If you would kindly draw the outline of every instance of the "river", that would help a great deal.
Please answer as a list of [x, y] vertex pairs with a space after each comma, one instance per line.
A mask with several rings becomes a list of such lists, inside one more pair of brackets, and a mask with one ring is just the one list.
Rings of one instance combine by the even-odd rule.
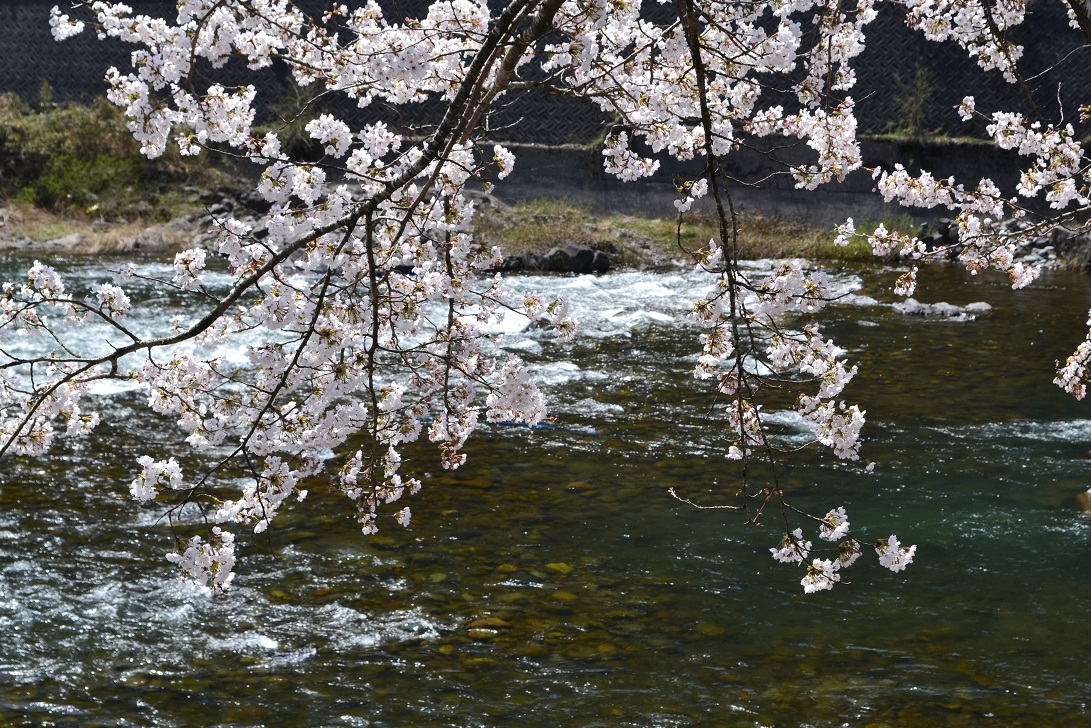
[[[231, 593], [213, 599], [185, 589], [163, 557], [172, 540], [158, 504], [140, 505], [127, 498], [135, 457], [151, 449], [184, 455], [180, 435], [126, 388], [103, 389], [95, 398], [105, 421], [89, 440], [56, 448], [49, 457], [0, 462], [0, 723], [45, 725], [648, 726], [1053, 726], [1091, 723], [1091, 527], [1076, 499], [1090, 484], [1091, 410], [1051, 385], [1053, 365], [1078, 345], [1091, 300], [1091, 280], [1071, 272], [1050, 272], [1031, 289], [1013, 293], [999, 277], [971, 277], [951, 266], [924, 269], [918, 299], [993, 303], [992, 315], [974, 321], [904, 317], [889, 307], [895, 268], [871, 266], [832, 271], [836, 287], [849, 295], [822, 314], [826, 329], [861, 370], [844, 394], [868, 410], [863, 455], [879, 465], [871, 475], [807, 449], [782, 474], [800, 506], [821, 511], [844, 504], [855, 528], [918, 545], [917, 560], [904, 574], [891, 574], [867, 554], [833, 591], [804, 596], [798, 571], [769, 557], [779, 526], [747, 527], [734, 512], [696, 509], [669, 498], [667, 488], [709, 505], [731, 487], [714, 401], [690, 373], [699, 345], [683, 314], [704, 283], [692, 272], [619, 272], [596, 278], [518, 278], [515, 285], [567, 294], [584, 330], [571, 345], [554, 344], [538, 332], [512, 333], [502, 344], [530, 361], [552, 402], [549, 427], [486, 427], [471, 439], [468, 464], [452, 474], [434, 469], [413, 507], [413, 526], [363, 538], [339, 498], [313, 484], [307, 508], [285, 513], [263, 537], [241, 538], [239, 572]], [[93, 280], [86, 262], [68, 261], [74, 287]], [[800, 438], [795, 421], [773, 414], [783, 439]], [[4, 281], [28, 262], [0, 258]], [[423, 467], [434, 457], [423, 448], [408, 453]]]

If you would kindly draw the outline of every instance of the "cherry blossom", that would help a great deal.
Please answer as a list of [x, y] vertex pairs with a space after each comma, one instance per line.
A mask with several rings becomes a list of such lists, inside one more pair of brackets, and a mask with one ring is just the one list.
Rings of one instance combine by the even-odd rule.
[[177, 565], [181, 572], [194, 587], [207, 590], [213, 594], [225, 592], [230, 586], [235, 576], [233, 569], [235, 564], [234, 535], [217, 526], [211, 529], [207, 542], [198, 535], [189, 539], [175, 552], [166, 554], [167, 560]]
[[820, 532], [821, 538], [831, 541], [837, 541], [844, 537], [849, 532], [849, 524], [844, 507], [838, 507], [828, 512], [824, 518], [823, 516]]
[[[730, 505], [756, 524], [777, 506], [785, 514], [784, 537], [771, 551], [778, 561], [806, 566], [805, 592], [829, 590], [862, 553], [843, 507], [810, 517], [790, 503], [791, 488], [753, 464], [776, 462], [787, 450], [767, 416], [785, 400], [810, 429], [809, 444], [851, 464], [861, 459], [866, 411], [849, 399], [857, 368], [823, 332], [819, 318], [835, 297], [826, 274], [803, 260], [781, 261], [762, 274], [740, 266], [729, 156], [760, 143], [797, 144], [803, 153], [779, 172], [802, 191], [836, 183], [861, 168], [854, 63], [866, 47], [865, 29], [886, 7], [871, 0], [699, 4], [676, 0], [671, 18], [653, 22], [640, 1], [513, 0], [501, 7], [474, 0], [438, 0], [412, 18], [389, 14], [379, 3], [333, 4], [314, 16], [288, 0], [182, 0], [168, 17], [147, 16], [122, 3], [98, 0], [49, 15], [51, 31], [60, 40], [88, 29], [132, 48], [130, 67], [103, 69], [108, 91], [145, 156], [155, 158], [174, 145], [185, 155], [225, 152], [255, 164], [256, 190], [272, 207], [262, 232], [228, 216], [212, 220], [215, 245], [181, 252], [160, 285], [196, 302], [196, 316], [149, 335], [126, 327], [135, 312], [150, 304], [125, 291], [134, 267], [73, 292], [51, 266], [36, 261], [24, 279], [2, 285], [0, 333], [41, 342], [41, 354], [0, 358], [0, 456], [32, 456], [94, 427], [99, 417], [81, 409], [82, 397], [97, 378], [122, 378], [143, 387], [151, 410], [174, 417], [198, 463], [183, 482], [177, 460], [142, 455], [130, 494], [147, 501], [167, 490], [209, 506], [215, 526], [182, 540], [170, 559], [193, 582], [218, 593], [230, 587], [235, 563], [235, 539], [227, 524], [264, 532], [287, 507], [306, 507], [307, 480], [325, 478], [345, 496], [362, 532], [412, 521], [404, 500], [422, 487], [396, 448], [427, 436], [447, 469], [464, 463], [463, 445], [477, 428], [498, 421], [541, 422], [547, 405], [521, 360], [498, 353], [484, 330], [506, 312], [519, 311], [569, 341], [579, 330], [562, 299], [508, 292], [498, 273], [502, 253], [475, 240], [473, 189], [487, 179], [502, 183], [516, 167], [516, 155], [489, 137], [490, 110], [538, 90], [587, 99], [613, 120], [600, 149], [604, 171], [626, 182], [658, 174], [667, 155], [694, 164], [693, 174], [675, 184], [680, 227], [696, 206], [716, 216], [719, 233], [689, 256], [710, 282], [689, 316], [696, 328], [694, 382], [716, 393], [722, 457], [737, 476]], [[1001, 271], [1017, 289], [1032, 283], [1041, 270], [1018, 260], [1018, 245], [1061, 224], [1084, 230], [1090, 216], [1089, 163], [1071, 125], [985, 105], [968, 95], [957, 108], [961, 118], [984, 120], [992, 142], [1021, 156], [1025, 169], [1014, 189], [1003, 190], [992, 179], [943, 179], [899, 165], [871, 170], [877, 191], [889, 202], [951, 212], [956, 245], [929, 250], [913, 231], [859, 228], [851, 218], [837, 228], [837, 244], [864, 239], [876, 254], [909, 262], [894, 291], [911, 296], [928, 258], [951, 255], [972, 272]], [[930, 42], [956, 43], [986, 72], [1019, 82], [1023, 49], [1007, 33], [1028, 20], [1025, 0], [912, 0], [904, 5], [906, 22]], [[285, 151], [284, 130], [255, 130], [257, 86], [224, 84], [220, 70], [233, 58], [253, 71], [280, 63], [305, 99], [298, 110], [302, 127], [321, 149], [320, 159], [295, 159]], [[326, 95], [342, 97], [363, 111], [436, 101], [444, 112], [435, 124], [412, 129], [312, 112], [309, 102]], [[1054, 380], [1077, 397], [1085, 395], [1090, 333]], [[109, 352], [67, 343], [67, 331], [92, 322], [110, 327]], [[916, 555], [892, 537], [875, 542], [881, 565], [900, 572]], [[795, 518], [817, 520], [821, 539], [840, 542], [832, 558], [816, 557]], [[252, 477], [230, 499], [213, 495], [230, 467], [243, 467]], [[223, 291], [207, 286], [209, 256], [222, 257], [229, 282]], [[1091, 10], [1070, 2], [1073, 27], [1091, 38]], [[233, 347], [245, 354], [244, 366], [218, 354]]]
[[832, 589], [835, 584], [841, 580], [838, 571], [841, 562], [821, 559], [814, 559], [807, 569], [807, 573], [801, 581], [805, 593], [809, 594], [814, 592]]
[[806, 559], [812, 549], [812, 543], [804, 539], [802, 529], [797, 528], [790, 533], [785, 534], [778, 546], [770, 549], [774, 559], [783, 563], [801, 563]]
[[916, 546], [902, 547], [896, 536], [892, 535], [885, 539], [879, 539], [875, 545], [875, 550], [879, 557], [880, 564], [894, 572], [903, 571], [914, 559], [916, 551]]
[[172, 457], [164, 461], [156, 461], [148, 456], [141, 456], [137, 461], [142, 467], [142, 472], [130, 483], [130, 491], [135, 499], [145, 501], [156, 498], [158, 487], [179, 488], [182, 481], [181, 470], [176, 460]]

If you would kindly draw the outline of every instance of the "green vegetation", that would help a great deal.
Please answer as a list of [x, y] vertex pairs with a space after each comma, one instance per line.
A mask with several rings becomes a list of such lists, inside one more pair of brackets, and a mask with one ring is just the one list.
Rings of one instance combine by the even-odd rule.
[[194, 207], [180, 188], [187, 185], [206, 186], [224, 181], [225, 172], [210, 165], [207, 155], [185, 159], [175, 151], [153, 161], [141, 155], [120, 111], [103, 99], [89, 105], [58, 105], [51, 102], [47, 86], [37, 102], [32, 106], [13, 94], [0, 95], [0, 195], [7, 200], [15, 199], [49, 211], [73, 217], [85, 216], [113, 221], [162, 221], [172, 218], [187, 207]]
[[898, 89], [893, 100], [897, 108], [896, 121], [890, 122], [890, 128], [893, 135], [897, 137], [920, 141], [927, 137], [937, 135], [935, 131], [928, 129], [925, 125], [932, 105], [930, 100], [936, 90], [929, 77], [927, 69], [922, 66], [918, 66], [913, 77], [908, 81], [903, 80], [900, 75], [894, 74], [894, 80]]

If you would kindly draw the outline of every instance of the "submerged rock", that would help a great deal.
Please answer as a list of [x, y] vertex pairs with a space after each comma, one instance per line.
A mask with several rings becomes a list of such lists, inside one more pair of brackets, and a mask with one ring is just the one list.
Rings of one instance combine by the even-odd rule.
[[893, 304], [893, 308], [904, 315], [911, 316], [927, 316], [971, 319], [987, 315], [992, 312], [992, 306], [986, 302], [974, 302], [961, 307], [943, 301], [930, 304], [920, 302], [913, 298], [908, 298], [904, 301]]
[[1091, 491], [1085, 491], [1077, 494], [1076, 497], [1078, 503], [1085, 515], [1091, 516]]

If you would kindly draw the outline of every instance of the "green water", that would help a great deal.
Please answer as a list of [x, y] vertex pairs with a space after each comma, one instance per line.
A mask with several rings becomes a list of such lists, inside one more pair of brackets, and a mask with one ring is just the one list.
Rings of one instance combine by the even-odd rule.
[[[668, 497], [667, 487], [709, 504], [733, 482], [731, 465], [720, 457], [719, 415], [690, 373], [696, 333], [675, 316], [640, 319], [608, 336], [582, 336], [570, 348], [527, 348], [553, 399], [554, 429], [492, 428], [474, 437], [464, 469], [442, 474], [424, 447], [408, 465], [434, 474], [413, 504], [413, 527], [362, 538], [341, 499], [314, 482], [306, 506], [285, 516], [266, 537], [242, 539], [236, 588], [223, 598], [207, 599], [180, 588], [163, 556], [172, 541], [159, 509], [126, 499], [134, 458], [152, 447], [184, 455], [178, 434], [127, 391], [101, 398], [105, 423], [91, 441], [59, 448], [49, 459], [0, 462], [0, 724], [83, 725], [662, 726], [1045, 726], [1090, 724], [1091, 529], [1075, 500], [1090, 482], [1091, 411], [1050, 384], [1053, 363], [1076, 347], [1091, 303], [1089, 280], [1071, 273], [1049, 275], [1034, 289], [1012, 294], [1000, 280], [971, 279], [953, 268], [929, 269], [918, 299], [994, 303], [991, 318], [962, 322], [903, 318], [888, 307], [852, 300], [825, 313], [828, 331], [862, 370], [846, 394], [868, 410], [866, 457], [880, 464], [872, 476], [806, 450], [782, 476], [801, 506], [822, 510], [844, 504], [856, 529], [918, 545], [917, 563], [895, 575], [865, 556], [834, 591], [804, 597], [798, 571], [769, 558], [779, 522], [753, 529], [726, 511], [697, 511]], [[654, 280], [634, 279], [619, 306], [638, 313], [664, 299]], [[897, 272], [872, 267], [853, 271], [864, 293], [883, 299]], [[576, 284], [604, 297], [615, 279]]]

